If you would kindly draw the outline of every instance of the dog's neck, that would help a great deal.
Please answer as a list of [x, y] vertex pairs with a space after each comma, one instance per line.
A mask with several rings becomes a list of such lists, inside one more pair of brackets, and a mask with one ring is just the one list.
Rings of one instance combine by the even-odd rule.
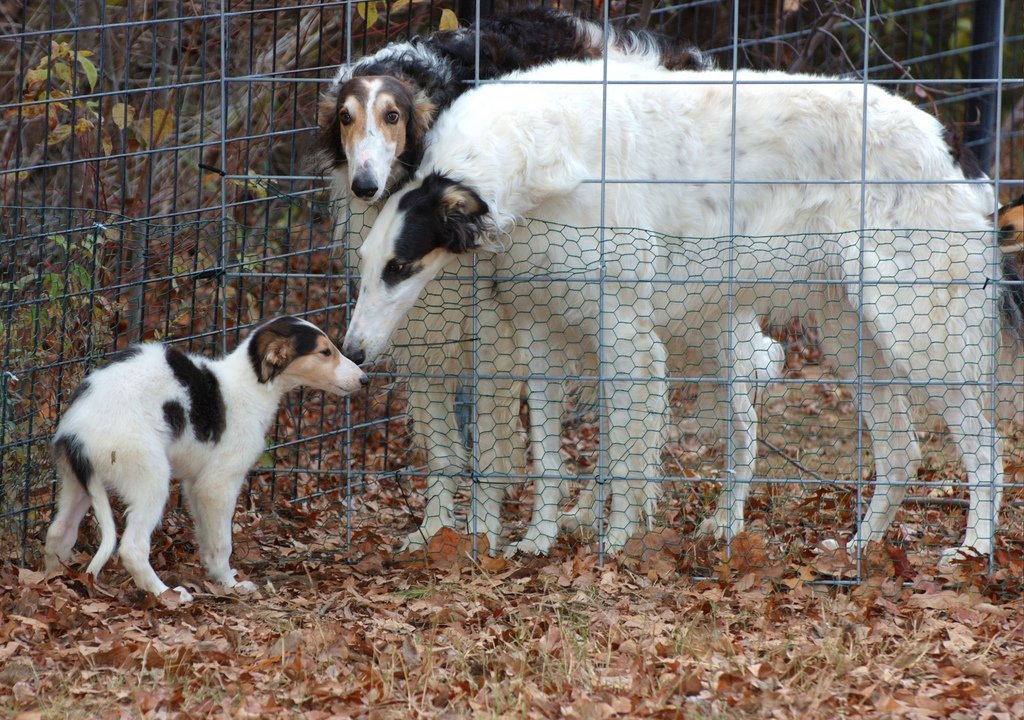
[[248, 338], [234, 350], [220, 360], [211, 362], [220, 382], [226, 406], [240, 408], [267, 426], [273, 419], [283, 396], [294, 387], [282, 375], [266, 383], [259, 382], [248, 354]]

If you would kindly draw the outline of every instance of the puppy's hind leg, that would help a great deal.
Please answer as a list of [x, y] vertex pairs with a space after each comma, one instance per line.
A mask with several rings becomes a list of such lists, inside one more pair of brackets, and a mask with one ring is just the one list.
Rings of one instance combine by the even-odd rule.
[[[44, 563], [46, 573], [52, 572], [61, 563], [66, 563], [70, 560], [71, 552], [77, 537], [80, 524], [90, 505], [90, 498], [81, 482], [76, 477], [63, 473], [57, 503], [57, 509], [51, 525], [48, 530], [45, 545]], [[101, 482], [94, 477], [93, 482]]]
[[[136, 477], [118, 482], [118, 489], [126, 507], [126, 520], [120, 548], [121, 562], [140, 588], [159, 596], [169, 588], [156, 574], [149, 561], [152, 533], [160, 522], [169, 493], [171, 469], [166, 457], [161, 452], [152, 454], [148, 463], [140, 463]], [[191, 594], [183, 587], [174, 588], [183, 603], [192, 600]], [[93, 491], [92, 495], [98, 518], [101, 514], [97, 493]], [[89, 569], [90, 573], [100, 557], [98, 553]]]

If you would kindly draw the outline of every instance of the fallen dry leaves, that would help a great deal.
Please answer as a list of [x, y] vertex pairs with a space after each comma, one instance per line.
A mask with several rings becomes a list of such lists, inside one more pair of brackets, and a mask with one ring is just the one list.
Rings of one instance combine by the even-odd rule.
[[[736, 717], [1020, 717], [1024, 712], [1024, 605], [1021, 582], [986, 574], [983, 567], [965, 562], [944, 575], [922, 567], [908, 579], [899, 550], [873, 545], [861, 560], [862, 583], [845, 588], [819, 581], [845, 575], [853, 564], [844, 551], [777, 557], [761, 533], [742, 533], [727, 553], [720, 543], [698, 547], [675, 531], [662, 529], [633, 539], [622, 561], [602, 564], [588, 547], [564, 538], [550, 559], [487, 559], [486, 539], [475, 539], [449, 530], [434, 536], [424, 552], [392, 556], [387, 540], [367, 532], [355, 537], [350, 555], [288, 557], [286, 545], [302, 545], [302, 537], [277, 536], [277, 547], [254, 530], [250, 535], [274, 561], [245, 568], [261, 589], [245, 599], [208, 591], [190, 553], [177, 552], [175, 573], [196, 591], [197, 601], [177, 608], [136, 591], [117, 564], [105, 571], [100, 584], [71, 571], [54, 578], [12, 565], [0, 567], [0, 713], [17, 718], [71, 717], [394, 718], [429, 717], [615, 718]], [[710, 566], [714, 579], [694, 580], [686, 571], [696, 563]]]
[[[443, 530], [422, 551], [394, 554], [393, 537], [409, 532], [422, 514], [424, 478], [401, 415], [401, 392], [394, 385], [374, 386], [357, 410], [357, 418], [390, 417], [389, 422], [369, 422], [350, 450], [366, 473], [350, 497], [322, 487], [315, 473], [297, 473], [294, 484], [277, 476], [258, 476], [236, 521], [234, 562], [260, 589], [241, 599], [206, 583], [191, 545], [189, 525], [175, 498], [154, 543], [153, 564], [171, 585], [185, 584], [198, 599], [187, 606], [138, 592], [116, 562], [106, 568], [99, 582], [71, 570], [55, 578], [0, 560], [0, 716], [19, 718], [410, 718], [427, 717], [704, 718], [775, 717], [1024, 718], [1024, 513], [1008, 501], [1019, 499], [1024, 436], [1017, 430], [1003, 525], [991, 569], [986, 558], [970, 558], [943, 572], [935, 568], [936, 548], [957, 541], [964, 515], [956, 506], [906, 505], [884, 544], [871, 544], [860, 558], [825, 549], [822, 540], [850, 527], [871, 486], [855, 487], [839, 460], [856, 469], [856, 425], [849, 393], [808, 369], [814, 346], [791, 344], [786, 364], [810, 382], [765, 399], [765, 437], [790, 457], [835, 481], [803, 488], [784, 483], [755, 486], [747, 505], [747, 530], [726, 545], [693, 534], [714, 503], [722, 463], [722, 450], [686, 425], [666, 451], [665, 468], [677, 481], [659, 508], [659, 529], [633, 537], [620, 558], [599, 563], [591, 538], [562, 537], [549, 558], [491, 558], [485, 537]], [[959, 473], [941, 431], [921, 437], [928, 456], [913, 495], [957, 500]], [[599, 441], [595, 423], [583, 413], [566, 427], [562, 449], [578, 469], [590, 468]], [[299, 443], [282, 463], [297, 467], [344, 466], [337, 448]], [[508, 527], [520, 532], [531, 503], [529, 493], [518, 487], [505, 507]], [[760, 459], [769, 477], [793, 477], [790, 463], [773, 454]], [[680, 390], [675, 403], [681, 417], [693, 417], [697, 394]], [[95, 529], [87, 522], [79, 546], [96, 547]], [[298, 431], [294, 417], [282, 411], [284, 433]], [[80, 551], [73, 566], [83, 568], [88, 558]]]

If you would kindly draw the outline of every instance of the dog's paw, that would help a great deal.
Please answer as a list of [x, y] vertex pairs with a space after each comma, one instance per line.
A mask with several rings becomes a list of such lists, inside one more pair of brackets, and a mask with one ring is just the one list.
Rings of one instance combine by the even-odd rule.
[[429, 537], [419, 530], [415, 530], [404, 537], [398, 550], [398, 554], [419, 550], [425, 548]]
[[173, 588], [172, 592], [177, 593], [178, 597], [178, 601], [182, 604], [192, 602], [194, 599], [193, 595], [185, 588], [182, 586], [178, 586]]
[[938, 565], [939, 569], [948, 570], [952, 569], [956, 562], [988, 555], [987, 549], [969, 545], [963, 545], [958, 547], [948, 548], [942, 551]]
[[696, 535], [711, 537], [717, 540], [722, 540], [728, 537], [734, 537], [744, 531], [745, 525], [743, 518], [735, 513], [729, 513], [728, 511], [718, 510], [699, 524], [696, 530]]
[[558, 527], [561, 531], [570, 532], [574, 532], [582, 530], [592, 531], [596, 530], [596, 517], [591, 509], [584, 509], [576, 508], [574, 509], [560, 512], [557, 522]]
[[610, 528], [606, 534], [604, 540], [604, 552], [608, 555], [615, 555], [623, 549], [633, 533], [630, 531], [620, 528]]
[[252, 582], [248, 580], [243, 580], [235, 583], [230, 589], [235, 593], [241, 595], [249, 594], [254, 592], [257, 590], [257, 586]]
[[548, 555], [557, 535], [557, 529], [550, 534], [541, 532], [535, 528], [531, 527], [525, 537], [521, 540], [506, 547], [504, 553], [505, 557], [510, 558], [517, 554], [530, 555]]

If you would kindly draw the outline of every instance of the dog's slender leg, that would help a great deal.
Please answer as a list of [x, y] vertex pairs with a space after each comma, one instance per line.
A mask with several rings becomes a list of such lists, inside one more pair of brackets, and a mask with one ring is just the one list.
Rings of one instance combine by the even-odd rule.
[[525, 471], [526, 465], [524, 444], [517, 433], [523, 391], [522, 380], [515, 378], [526, 371], [527, 364], [519, 357], [527, 340], [516, 332], [516, 326], [502, 317], [495, 295], [485, 292], [478, 297], [478, 318], [480, 342], [475, 356], [476, 382], [478, 442], [475, 447], [480, 484], [476, 496], [484, 501], [475, 505], [471, 522], [482, 523], [488, 534], [491, 552], [498, 553], [501, 534], [500, 502], [510, 483], [518, 481], [514, 476]]
[[[1002, 443], [984, 409], [979, 383], [982, 379], [981, 369], [991, 362], [995, 348], [990, 319], [986, 317], [986, 295], [982, 288], [909, 286], [883, 289], [866, 284], [862, 306], [865, 333], [876, 340], [880, 355], [894, 370], [894, 375], [955, 382], [940, 388], [937, 384], [928, 385], [928, 391], [940, 404], [942, 413], [964, 465], [968, 481], [970, 499], [965, 536], [961, 546], [943, 551], [943, 563], [963, 553], [988, 553], [991, 549], [1002, 486]], [[914, 313], [921, 306], [933, 309], [930, 314]]]
[[[169, 588], [156, 574], [149, 561], [152, 533], [160, 522], [169, 493], [171, 474], [169, 463], [162, 458], [163, 462], [157, 463], [133, 481], [120, 483], [118, 486], [126, 507], [126, 520], [120, 548], [121, 561], [139, 588], [157, 595], [161, 594]], [[175, 587], [183, 603], [193, 598], [184, 587]], [[98, 513], [97, 498], [94, 493], [93, 501]], [[89, 572], [93, 572], [91, 564]]]
[[907, 398], [904, 392], [894, 390], [885, 379], [872, 387], [865, 403], [870, 425], [876, 477], [874, 491], [866, 513], [848, 547], [859, 554], [870, 541], [881, 541], [890, 526], [906, 494], [908, 483], [915, 478], [920, 462], [920, 452], [911, 427], [911, 420]]
[[[755, 471], [758, 418], [753, 396], [754, 382], [778, 378], [784, 359], [784, 352], [779, 344], [762, 335], [757, 315], [745, 309], [736, 313], [736, 325], [733, 332], [735, 349], [731, 360], [735, 373], [732, 387], [726, 389], [730, 395], [733, 415], [732, 434], [734, 465], [733, 472], [725, 480], [723, 489], [719, 495], [714, 515], [704, 520], [698, 528], [698, 534], [709, 534], [729, 541], [744, 529], [745, 500], [749, 494]], [[723, 353], [721, 366], [726, 367], [731, 359]]]
[[232, 520], [238, 496], [244, 481], [245, 472], [232, 469], [228, 471], [211, 473], [201, 476], [185, 486], [188, 505], [195, 522], [197, 539], [202, 561], [212, 579], [227, 588], [243, 593], [253, 592], [256, 588], [255, 584], [249, 581], [238, 581], [236, 577], [238, 571], [230, 567], [230, 557], [232, 549]]
[[948, 563], [963, 555], [978, 554], [984, 555], [991, 551], [1002, 491], [1002, 440], [983, 411], [978, 389], [965, 384], [962, 388], [946, 387], [941, 394], [943, 405], [943, 416], [950, 430], [950, 434], [960, 452], [968, 480], [969, 505], [964, 540], [960, 546], [943, 550], [942, 563]]
[[[834, 300], [827, 304], [821, 330], [821, 348], [825, 356], [834, 363], [837, 375], [844, 381], [858, 382], [858, 367], [870, 385], [864, 403], [870, 435], [869, 439], [875, 460], [876, 485], [868, 508], [848, 545], [852, 552], [860, 552], [868, 542], [881, 540], [890, 526], [906, 492], [906, 484], [916, 476], [921, 456], [912, 428], [907, 395], [896, 383], [892, 372], [896, 362], [892, 354], [881, 349], [874, 338], [874, 325], [865, 322], [859, 330], [860, 319], [848, 304]], [[840, 543], [831, 537], [821, 543], [827, 549], [837, 549]], [[855, 393], [857, 385], [847, 386]]]
[[[77, 539], [80, 524], [90, 505], [90, 497], [81, 483], [76, 477], [62, 476], [57, 504], [57, 510], [47, 534], [45, 546], [45, 572], [52, 572], [59, 563], [65, 563], [71, 558], [71, 551]], [[94, 477], [92, 482], [101, 482], [100, 478]]]
[[455, 417], [454, 388], [450, 391], [444, 380], [427, 376], [413, 369], [409, 382], [409, 408], [414, 430], [424, 444], [427, 455], [428, 476], [424, 514], [420, 526], [405, 537], [402, 550], [424, 547], [432, 536], [443, 527], [455, 528], [453, 509], [456, 488], [465, 464], [466, 448]]
[[605, 365], [613, 374], [608, 398], [609, 438], [608, 452], [612, 499], [604, 541], [605, 552], [615, 553], [622, 549], [638, 528], [641, 514], [654, 504], [652, 498], [660, 496], [661, 460], [666, 412], [666, 351], [654, 329], [652, 304], [641, 297], [629, 302], [630, 293], [620, 289], [606, 300], [605, 327], [613, 329], [618, 336], [612, 344]]
[[564, 404], [565, 391], [563, 382], [532, 379], [529, 384], [530, 437], [535, 463], [541, 477], [535, 480], [534, 503], [531, 522], [523, 539], [507, 548], [505, 554], [510, 557], [517, 553], [532, 554], [547, 554], [557, 536], [559, 521], [559, 506], [563, 497], [563, 470], [561, 456], [561, 414]]

